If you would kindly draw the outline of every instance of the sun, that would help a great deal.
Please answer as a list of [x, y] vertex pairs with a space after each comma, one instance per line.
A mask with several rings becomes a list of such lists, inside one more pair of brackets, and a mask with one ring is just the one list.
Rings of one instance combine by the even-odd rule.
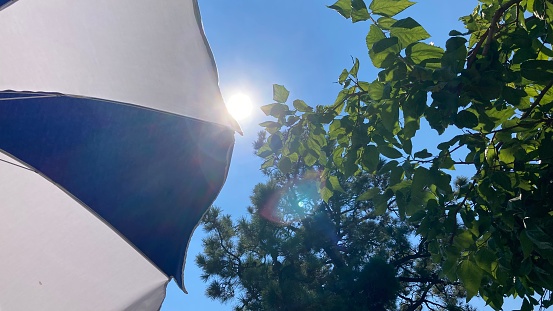
[[230, 97], [230, 98], [226, 103], [227, 108], [230, 114], [238, 121], [243, 120], [250, 116], [252, 111], [252, 102], [249, 96], [245, 94], [241, 93], [237, 93]]

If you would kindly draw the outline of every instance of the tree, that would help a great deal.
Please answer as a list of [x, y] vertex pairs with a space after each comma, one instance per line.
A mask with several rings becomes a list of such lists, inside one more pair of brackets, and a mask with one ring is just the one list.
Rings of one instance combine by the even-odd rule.
[[[261, 123], [269, 135], [266, 143], [257, 153], [266, 160], [262, 167], [276, 167], [284, 174], [290, 174], [291, 164], [299, 161], [322, 169], [319, 185], [320, 196], [327, 202], [340, 193], [338, 184], [329, 182], [336, 170], [348, 178], [364, 174], [389, 175], [388, 184], [382, 192], [369, 190], [359, 196], [358, 200], [373, 200], [376, 214], [383, 215], [396, 206], [399, 219], [414, 224], [418, 237], [427, 241], [432, 262], [440, 267], [440, 273], [452, 282], [462, 281], [469, 299], [478, 294], [492, 307], [499, 310], [506, 296], [523, 298], [522, 310], [533, 310], [535, 305], [545, 309], [552, 304], [553, 276], [553, 141], [552, 118], [553, 96], [553, 49], [553, 2], [549, 0], [481, 0], [473, 12], [460, 18], [466, 26], [464, 30], [452, 30], [444, 48], [424, 42], [431, 37], [418, 22], [411, 18], [395, 19], [396, 15], [415, 3], [408, 0], [340, 0], [329, 7], [353, 22], [371, 23], [366, 39], [370, 63], [381, 70], [371, 83], [358, 76], [360, 61], [356, 59], [351, 69], [344, 69], [337, 80], [343, 87], [333, 104], [311, 107], [299, 99], [286, 105], [289, 93], [283, 86], [274, 85], [274, 103], [261, 108], [275, 120]], [[447, 131], [456, 133], [453, 138], [444, 138], [437, 145], [438, 152], [434, 154], [411, 143], [420, 133], [420, 123], [424, 118], [439, 136]], [[453, 170], [462, 166], [470, 166], [475, 173], [459, 185], [459, 192], [452, 185]], [[325, 155], [326, 136], [337, 141], [330, 156]], [[380, 156], [390, 160], [383, 167], [378, 166]]]
[[[253, 191], [248, 217], [235, 222], [218, 208], [213, 207], [204, 216], [202, 223], [208, 235], [203, 241], [204, 252], [196, 257], [196, 263], [202, 268], [204, 281], [211, 281], [206, 294], [213, 299], [237, 302], [234, 310], [419, 310], [424, 307], [430, 310], [470, 310], [458, 300], [466, 295], [462, 287], [439, 276], [441, 271], [431, 260], [427, 241], [413, 239], [414, 227], [396, 216], [394, 209], [377, 216], [372, 200], [358, 200], [360, 192], [380, 192], [387, 187], [388, 176], [373, 176], [362, 172], [356, 176], [348, 178], [336, 171], [328, 180], [338, 192], [324, 202], [317, 191], [318, 169], [307, 168], [301, 160], [290, 166], [290, 174], [283, 175], [278, 171], [266, 169], [269, 181], [257, 185]], [[330, 153], [333, 148], [326, 148], [323, 152]]]

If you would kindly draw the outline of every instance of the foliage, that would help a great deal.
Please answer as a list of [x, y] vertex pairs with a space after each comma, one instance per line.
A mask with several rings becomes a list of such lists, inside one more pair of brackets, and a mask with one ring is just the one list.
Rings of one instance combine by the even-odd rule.
[[[384, 215], [391, 210], [417, 228], [416, 233], [429, 242], [428, 248], [433, 262], [441, 267], [441, 275], [453, 282], [461, 280], [470, 298], [478, 294], [495, 309], [500, 309], [506, 296], [523, 297], [522, 310], [533, 310], [535, 305], [545, 309], [552, 304], [550, 292], [553, 288], [553, 118], [553, 68], [551, 43], [553, 39], [553, 2], [549, 0], [480, 0], [473, 12], [460, 18], [466, 27], [463, 31], [452, 30], [444, 48], [424, 42], [431, 37], [413, 18], [398, 18], [397, 14], [414, 4], [408, 0], [340, 0], [329, 7], [354, 22], [365, 22], [370, 25], [366, 40], [369, 58], [373, 66], [382, 69], [371, 83], [359, 78], [360, 62], [356, 59], [352, 68], [341, 73], [338, 80], [343, 87], [333, 105], [313, 107], [297, 99], [287, 106], [288, 92], [283, 86], [275, 86], [274, 103], [261, 108], [275, 120], [262, 123], [269, 135], [266, 144], [259, 149], [258, 155], [266, 159], [263, 168], [277, 167], [283, 174], [288, 174], [297, 160], [323, 169], [319, 191], [326, 203], [339, 194], [342, 184], [328, 182], [336, 170], [348, 178], [365, 173], [390, 175], [389, 183], [383, 192], [369, 190], [359, 196], [358, 201], [373, 200], [377, 214]], [[413, 144], [412, 139], [421, 135], [420, 126], [424, 119], [438, 135], [453, 131], [456, 136], [441, 139], [434, 154]], [[473, 174], [455, 190], [451, 182], [454, 168], [470, 167]], [[323, 150], [327, 147], [326, 136], [337, 141], [329, 157]], [[381, 155], [390, 161], [382, 167], [377, 166]]]
[[203, 241], [204, 252], [196, 257], [196, 263], [202, 268], [204, 281], [211, 281], [206, 294], [213, 299], [236, 302], [235, 310], [418, 310], [426, 306], [431, 310], [471, 310], [459, 302], [465, 292], [460, 286], [438, 276], [441, 270], [431, 262], [427, 241], [413, 240], [414, 227], [389, 212], [376, 215], [374, 203], [369, 200], [358, 200], [359, 194], [368, 191], [380, 192], [387, 187], [387, 176], [373, 176], [363, 173], [349, 179], [337, 172], [329, 180], [338, 191], [325, 202], [317, 195], [317, 170], [306, 169], [305, 164], [300, 161], [293, 164], [291, 175], [281, 175], [276, 171], [266, 170], [271, 180], [256, 186], [251, 197], [252, 205], [249, 209], [249, 217], [235, 222], [218, 208], [212, 207], [201, 220], [208, 235]]

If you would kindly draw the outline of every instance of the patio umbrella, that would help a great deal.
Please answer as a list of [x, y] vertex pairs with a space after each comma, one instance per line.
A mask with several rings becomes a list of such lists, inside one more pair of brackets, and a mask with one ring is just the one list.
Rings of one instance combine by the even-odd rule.
[[30, 0], [0, 1], [0, 207], [0, 310], [156, 310], [160, 308], [168, 281], [173, 278], [184, 291], [183, 272], [188, 242], [202, 215], [215, 199], [225, 181], [234, 143], [234, 133], [241, 131], [225, 108], [219, 89], [215, 64], [202, 29], [197, 0]]

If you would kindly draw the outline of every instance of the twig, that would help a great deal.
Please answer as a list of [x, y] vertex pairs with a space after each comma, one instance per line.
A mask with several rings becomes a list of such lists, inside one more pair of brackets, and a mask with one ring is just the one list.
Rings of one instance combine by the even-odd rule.
[[521, 116], [520, 120], [527, 118], [535, 107], [538, 105], [545, 95], [553, 85], [553, 80], [548, 83], [535, 100], [529, 109]]
[[475, 46], [472, 50], [471, 49], [470, 55], [467, 61], [467, 64], [466, 69], [470, 69], [472, 66], [472, 65], [476, 59], [477, 53], [478, 55], [478, 50], [480, 49], [489, 33], [489, 29], [487, 29]]
[[505, 11], [511, 7], [512, 5], [520, 3], [523, 0], [511, 0], [503, 5], [497, 10], [492, 18], [491, 22], [490, 27], [488, 30], [485, 44], [483, 50], [482, 55], [485, 56], [488, 54], [493, 38], [498, 28], [498, 24], [499, 20]]

